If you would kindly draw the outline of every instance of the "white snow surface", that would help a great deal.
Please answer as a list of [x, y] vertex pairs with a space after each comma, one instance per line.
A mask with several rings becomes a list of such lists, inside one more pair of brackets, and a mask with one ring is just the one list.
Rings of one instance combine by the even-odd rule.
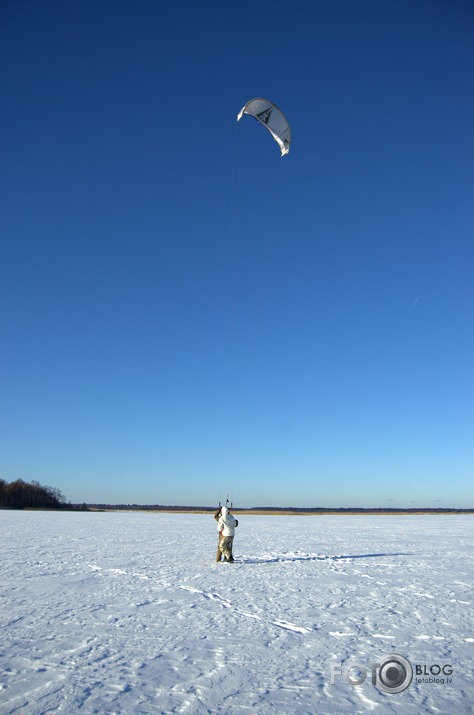
[[[474, 517], [466, 515], [336, 516], [240, 516], [234, 544], [235, 564], [214, 563], [218, 535], [213, 515], [150, 513], [71, 513], [0, 511], [1, 587], [0, 714], [91, 713], [167, 713], [250, 715], [394, 714], [417, 715], [428, 713], [461, 715], [474, 712], [473, 653], [474, 623], [472, 606]], [[352, 661], [366, 666], [393, 652], [406, 657], [413, 666], [423, 665], [429, 675], [415, 676], [406, 690], [397, 694], [382, 692], [368, 676], [360, 686], [347, 682], [344, 671]], [[451, 682], [441, 673], [430, 675], [430, 666], [452, 666]], [[343, 670], [331, 683], [331, 664]]]

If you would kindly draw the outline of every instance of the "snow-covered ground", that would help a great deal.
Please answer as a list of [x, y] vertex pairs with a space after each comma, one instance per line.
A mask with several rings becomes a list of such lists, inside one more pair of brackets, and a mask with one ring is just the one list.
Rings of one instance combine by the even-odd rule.
[[[177, 713], [354, 715], [361, 713], [418, 715], [426, 713], [474, 713], [474, 617], [472, 608], [474, 516], [240, 516], [234, 547], [236, 564], [215, 564], [216, 526], [212, 516], [134, 513], [56, 513], [0, 511], [1, 585], [0, 714], [87, 713]], [[393, 652], [408, 659], [415, 672], [412, 683], [401, 693], [386, 693], [372, 683], [370, 665]], [[361, 665], [367, 669], [367, 679], [358, 686], [347, 681], [364, 675]], [[360, 665], [348, 672], [351, 661]]]

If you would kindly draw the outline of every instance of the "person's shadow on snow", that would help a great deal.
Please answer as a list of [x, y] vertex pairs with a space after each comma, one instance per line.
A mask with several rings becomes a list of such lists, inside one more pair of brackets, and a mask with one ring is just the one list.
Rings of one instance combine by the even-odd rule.
[[237, 556], [235, 560], [237, 562], [248, 564], [277, 563], [288, 562], [315, 561], [329, 561], [348, 560], [374, 558], [380, 558], [406, 556], [415, 555], [410, 552], [395, 552], [393, 553], [378, 553], [347, 555], [310, 555], [284, 554], [276, 556], [266, 557], [255, 557]]

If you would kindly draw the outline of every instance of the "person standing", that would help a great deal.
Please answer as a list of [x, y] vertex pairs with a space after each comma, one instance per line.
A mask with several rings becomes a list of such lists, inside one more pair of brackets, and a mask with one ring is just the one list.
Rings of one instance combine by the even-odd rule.
[[214, 515], [214, 519], [218, 522], [218, 544], [216, 558], [216, 562], [220, 562], [221, 560], [222, 554], [220, 546], [221, 542], [222, 535], [220, 531], [219, 524], [219, 520], [221, 516], [221, 507], [219, 507], [219, 508]]
[[232, 563], [234, 561], [232, 552], [235, 529], [239, 522], [234, 518], [227, 506], [223, 506], [218, 521], [218, 528], [220, 537], [219, 548], [220, 553], [223, 557], [223, 560]]

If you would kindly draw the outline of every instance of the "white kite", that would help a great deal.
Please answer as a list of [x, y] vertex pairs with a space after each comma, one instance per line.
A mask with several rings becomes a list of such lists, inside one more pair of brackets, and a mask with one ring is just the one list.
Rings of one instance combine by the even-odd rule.
[[281, 157], [289, 153], [291, 137], [290, 128], [287, 119], [279, 108], [269, 100], [261, 98], [254, 98], [247, 103], [238, 114], [237, 121], [241, 119], [244, 114], [252, 116], [261, 124], [267, 128], [279, 146], [281, 151]]

